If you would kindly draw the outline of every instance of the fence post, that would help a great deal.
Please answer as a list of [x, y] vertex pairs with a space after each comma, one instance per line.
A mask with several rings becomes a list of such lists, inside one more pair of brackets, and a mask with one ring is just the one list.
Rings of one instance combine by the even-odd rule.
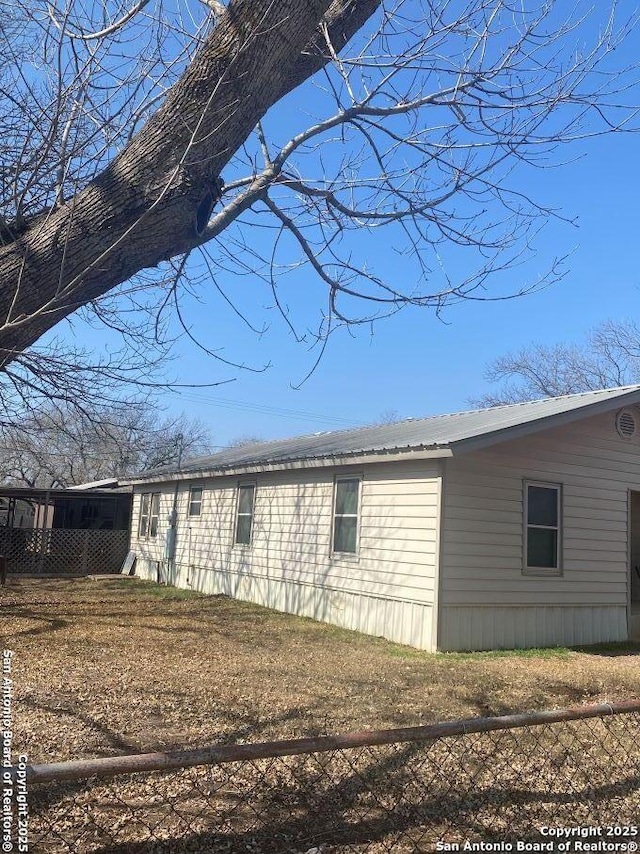
[[4, 587], [6, 583], [7, 573], [7, 560], [4, 555], [0, 555], [0, 586]]
[[48, 529], [48, 517], [50, 497], [50, 490], [47, 489], [45, 495], [45, 504], [41, 527], [41, 538], [38, 565], [38, 573], [41, 574], [43, 572], [44, 558], [46, 550], [46, 536]]

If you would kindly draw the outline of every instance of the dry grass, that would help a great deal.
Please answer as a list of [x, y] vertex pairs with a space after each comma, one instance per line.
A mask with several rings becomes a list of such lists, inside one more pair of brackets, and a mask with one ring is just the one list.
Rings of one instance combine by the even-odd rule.
[[114, 578], [66, 580], [11, 579], [1, 592], [2, 646], [15, 650], [14, 750], [27, 752], [32, 762], [90, 757], [227, 741], [250, 741], [327, 732], [412, 725], [451, 718], [512, 712], [640, 697], [640, 656], [632, 650], [548, 651], [520, 654], [430, 655], [343, 630], [220, 597], [204, 597], [133, 580]]
[[540, 827], [603, 829], [601, 840], [614, 841], [606, 826], [629, 827], [630, 838], [637, 842], [637, 817], [640, 806], [639, 761], [636, 739], [640, 714], [629, 714], [606, 719], [582, 720], [526, 729], [473, 734], [423, 743], [409, 743], [193, 768], [169, 773], [138, 774], [70, 783], [45, 784], [31, 793], [33, 854], [248, 854], [404, 854], [435, 851], [439, 840], [462, 847], [467, 840], [502, 842], [548, 842]]

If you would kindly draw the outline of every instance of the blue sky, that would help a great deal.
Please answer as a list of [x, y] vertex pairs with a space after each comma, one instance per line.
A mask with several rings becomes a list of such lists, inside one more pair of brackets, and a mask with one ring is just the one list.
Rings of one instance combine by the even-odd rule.
[[[219, 283], [238, 297], [257, 323], [266, 321], [271, 325], [260, 337], [243, 328], [205, 284], [204, 306], [191, 314], [195, 334], [208, 346], [220, 349], [225, 358], [258, 366], [268, 363], [272, 366], [262, 373], [229, 369], [183, 342], [178, 345], [173, 369], [177, 380], [188, 384], [233, 380], [216, 388], [165, 395], [163, 402], [172, 411], [197, 416], [210, 425], [216, 445], [247, 434], [270, 438], [370, 422], [392, 409], [401, 417], [421, 416], [466, 408], [469, 400], [488, 389], [482, 373], [493, 358], [532, 342], [549, 343], [578, 339], [604, 319], [637, 317], [640, 277], [638, 268], [637, 135], [630, 134], [594, 139], [561, 153], [578, 159], [561, 167], [545, 170], [522, 169], [516, 182], [519, 188], [577, 221], [577, 226], [551, 220], [536, 240], [537, 258], [510, 272], [507, 284], [513, 290], [545, 270], [553, 257], [569, 253], [564, 280], [541, 292], [501, 303], [470, 301], [448, 309], [439, 320], [431, 310], [410, 308], [376, 324], [374, 330], [364, 326], [334, 336], [313, 375], [297, 388], [315, 361], [316, 353], [295, 342], [282, 321], [267, 308], [267, 294], [253, 282], [222, 277]], [[322, 289], [310, 270], [304, 268], [287, 287], [293, 287], [313, 313], [323, 301]], [[388, 259], [389, 247], [381, 240], [370, 261]], [[301, 106], [293, 99], [288, 109], [294, 111]]]
[[[190, 352], [180, 359], [180, 380], [205, 382], [233, 375], [233, 383], [197, 393], [193, 396], [240, 401], [365, 423], [376, 419], [383, 411], [396, 410], [401, 418], [459, 410], [488, 387], [483, 375], [486, 364], [496, 357], [531, 342], [547, 343], [580, 339], [592, 326], [608, 318], [637, 317], [640, 297], [640, 272], [638, 263], [637, 160], [638, 139], [631, 135], [592, 140], [585, 148], [586, 154], [578, 162], [529, 176], [523, 187], [578, 221], [576, 226], [552, 220], [538, 239], [539, 259], [511, 274], [516, 289], [525, 275], [544, 270], [549, 258], [571, 252], [562, 281], [536, 294], [501, 302], [467, 302], [448, 309], [440, 320], [428, 309], [407, 309], [376, 324], [373, 333], [366, 326], [337, 336], [329, 346], [318, 368], [300, 389], [295, 389], [313, 363], [314, 354], [292, 341], [278, 322], [250, 349], [255, 360], [271, 360], [273, 366], [264, 373], [228, 372], [198, 353]], [[242, 433], [268, 437], [339, 428], [340, 421], [274, 416], [193, 399], [191, 394], [171, 404], [173, 409], [183, 409], [209, 422], [220, 444]], [[227, 339], [224, 353], [239, 360], [244, 354]]]

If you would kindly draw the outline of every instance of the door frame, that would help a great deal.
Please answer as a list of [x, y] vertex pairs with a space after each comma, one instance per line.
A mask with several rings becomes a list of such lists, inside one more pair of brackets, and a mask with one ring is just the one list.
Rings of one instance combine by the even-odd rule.
[[[629, 487], [627, 499], [627, 517], [628, 521], [627, 526], [627, 562], [628, 566], [627, 579], [627, 633], [629, 640], [631, 636], [632, 596], [632, 588], [634, 576], [632, 541], [634, 532], [633, 495], [637, 493], [640, 501], [640, 489], [636, 489]], [[640, 507], [636, 523], [640, 528]], [[640, 586], [640, 578], [636, 581]]]

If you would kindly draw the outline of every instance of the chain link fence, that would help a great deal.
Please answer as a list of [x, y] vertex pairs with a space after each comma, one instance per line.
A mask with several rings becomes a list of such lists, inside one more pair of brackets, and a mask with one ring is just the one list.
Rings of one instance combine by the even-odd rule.
[[[226, 745], [205, 749], [33, 766], [29, 770], [29, 851], [95, 854], [179, 854], [190, 852], [325, 854], [332, 852], [404, 852], [429, 851], [481, 842], [486, 846], [470, 850], [561, 850], [635, 851], [640, 813], [640, 701], [524, 715], [472, 719], [425, 727], [247, 745]], [[584, 849], [586, 841], [601, 847]]]

